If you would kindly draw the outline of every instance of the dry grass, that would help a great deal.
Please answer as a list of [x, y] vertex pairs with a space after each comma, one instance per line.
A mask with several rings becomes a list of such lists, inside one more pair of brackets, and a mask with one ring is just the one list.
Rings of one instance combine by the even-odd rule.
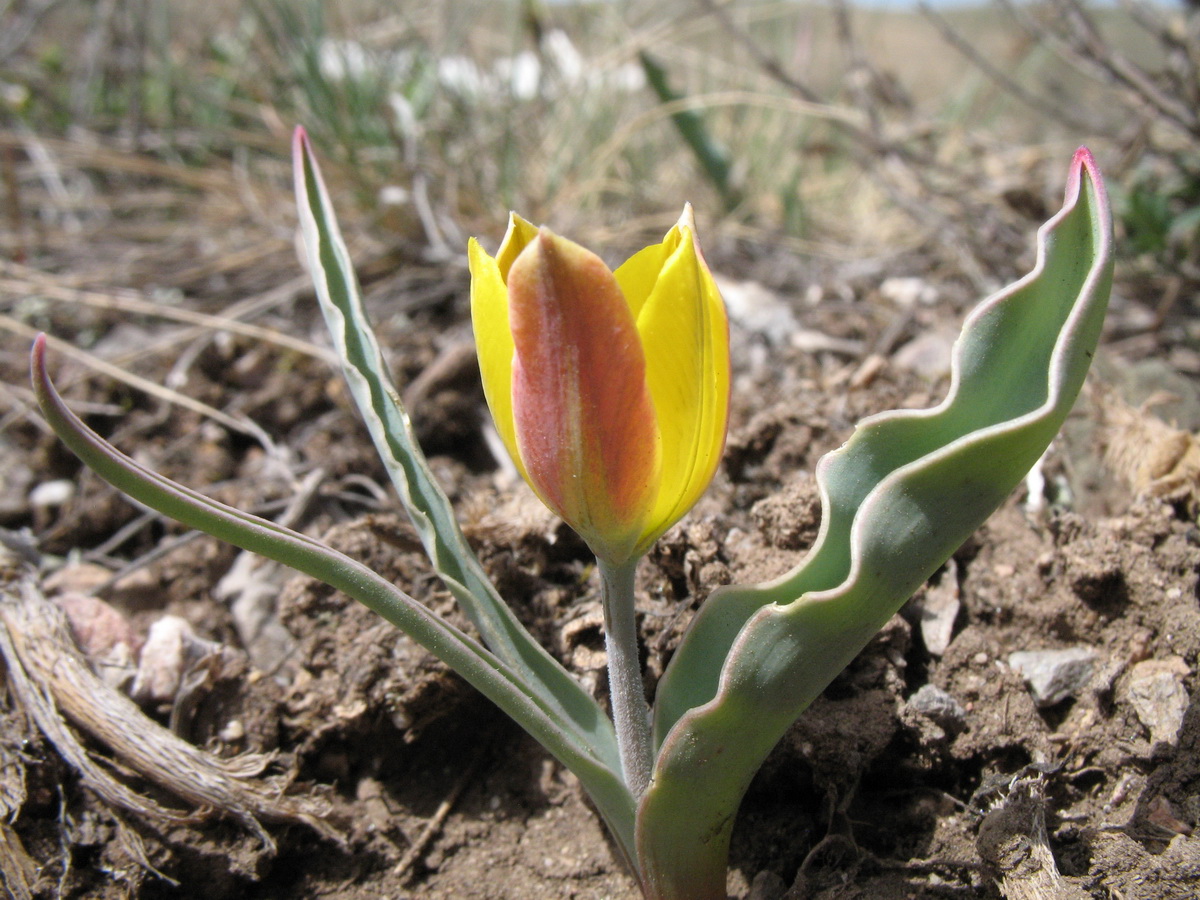
[[[638, 51], [653, 52], [691, 108], [702, 109], [713, 137], [730, 154], [746, 200], [735, 220], [797, 237], [876, 240], [870, 229], [884, 199], [854, 196], [860, 173], [847, 157], [847, 133], [835, 123], [878, 117], [889, 141], [936, 144], [935, 158], [950, 164], [986, 144], [991, 149], [1032, 148], [1060, 154], [1086, 141], [1104, 158], [1114, 105], [1029, 40], [997, 7], [956, 11], [946, 16], [981, 55], [1043, 96], [1070, 96], [1070, 108], [1094, 125], [1091, 134], [1022, 107], [950, 47], [930, 21], [915, 12], [870, 10], [850, 14], [848, 31], [831, 8], [790, 3], [723, 3], [724, 18], [703, 2], [640, 2], [540, 7], [469, 0], [395, 12], [395, 5], [360, 1], [318, 13], [325, 5], [258, 0], [252, 4], [163, 4], [144, 22], [134, 22], [137, 2], [118, 0], [91, 8], [67, 4], [43, 22], [6, 78], [31, 90], [27, 119], [41, 135], [77, 128], [126, 137], [125, 147], [204, 166], [237, 153], [281, 153], [280, 133], [292, 122], [305, 121], [328, 155], [343, 163], [364, 207], [389, 183], [413, 193], [413, 179], [424, 179], [432, 208], [467, 229], [488, 228], [511, 205], [572, 230], [598, 220], [609, 229], [650, 216], [658, 228], [686, 196], [715, 218], [720, 207], [652, 93], [615, 87], [616, 78], [636, 76]], [[541, 61], [548, 71], [539, 96], [521, 97], [503, 89], [472, 91], [466, 82], [495, 74], [521, 54], [539, 50], [535, 38], [560, 28], [572, 37], [586, 77], [554, 76], [554, 52], [541, 43]], [[809, 103], [762, 69], [745, 46], [731, 37], [730, 24], [814, 93]], [[335, 78], [313, 61], [340, 49], [351, 55], [352, 77]], [[1112, 28], [1130, 44], [1139, 34], [1111, 10]], [[415, 132], [396, 116], [396, 97], [409, 105]], [[397, 225], [416, 228], [415, 214]]]
[[[939, 15], [781, 2], [678, 0], [554, 5], [468, 0], [430, 4], [285, 2], [148, 4], [141, 0], [109, 0], [94, 5], [54, 3], [21, 44], [0, 56], [0, 82], [8, 106], [0, 136], [0, 173], [5, 195], [0, 253], [60, 280], [63, 288], [141, 289], [149, 301], [212, 312], [296, 277], [286, 139], [293, 123], [303, 122], [315, 137], [361, 259], [386, 259], [397, 244], [406, 259], [457, 260], [469, 232], [497, 239], [509, 207], [619, 253], [666, 229], [688, 199], [721, 252], [748, 245], [834, 259], [914, 252], [983, 288], [1011, 275], [1032, 220], [1055, 199], [1068, 153], [1087, 142], [1116, 183], [1141, 166], [1142, 149], [1176, 140], [1114, 85], [1036, 39], [1002, 6], [954, 9]], [[697, 110], [711, 144], [729, 160], [738, 203], [729, 209], [677, 131], [672, 115]], [[1121, 9], [1104, 9], [1095, 19], [1117, 49], [1151, 72], [1163, 66], [1162, 43]], [[4, 313], [32, 328], [65, 325], [62, 302], [52, 309], [33, 292], [0, 293]], [[637, 83], [641, 51], [654, 55], [681, 99], [666, 105]], [[80, 309], [66, 335], [88, 343], [90, 314]], [[524, 89], [518, 72], [528, 64], [541, 66], [541, 78]], [[24, 337], [1, 345], [13, 364], [23, 355]]]

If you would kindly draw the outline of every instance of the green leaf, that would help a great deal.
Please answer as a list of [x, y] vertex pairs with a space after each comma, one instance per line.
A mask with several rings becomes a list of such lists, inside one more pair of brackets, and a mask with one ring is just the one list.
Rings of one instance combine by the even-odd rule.
[[525, 630], [491, 584], [460, 529], [450, 503], [433, 476], [416, 439], [362, 305], [358, 284], [317, 165], [302, 131], [298, 130], [295, 143], [296, 185], [304, 241], [321, 305], [356, 403], [405, 508], [413, 522], [437, 571], [494, 653], [529, 680], [531, 688], [577, 723], [581, 737], [615, 762], [617, 758], [613, 727], [597, 703]]
[[[555, 710], [579, 748], [595, 754], [611, 772], [621, 772], [614, 727], [598, 704], [550, 654], [526, 631], [493, 587], [462, 533], [447, 497], [432, 475], [391, 378], [381, 350], [365, 314], [357, 280], [326, 189], [303, 130], [297, 129], [294, 142], [295, 182], [305, 248], [320, 303], [353, 396], [379, 454], [435, 568], [490, 649], [546, 708]], [[619, 837], [631, 835], [632, 818], [614, 829]], [[593, 786], [576, 770], [598, 803]]]
[[[728, 152], [714, 140], [701, 114], [695, 109], [684, 109], [672, 113], [671, 118], [681, 136], [696, 158], [705, 174], [721, 196], [726, 211], [732, 211], [741, 203], [742, 198], [733, 181], [731, 164]], [[640, 63], [649, 85], [663, 105], [677, 105], [685, 98], [671, 88], [665, 69], [659, 61], [647, 51], [643, 50], [638, 53]]]
[[522, 726], [581, 779], [617, 836], [630, 841], [633, 801], [616, 770], [579, 740], [575, 723], [565, 718], [557, 707], [544, 703], [509, 666], [474, 640], [363, 565], [302, 534], [219, 503], [138, 465], [95, 434], [64, 405], [45, 369], [45, 337], [40, 335], [33, 347], [31, 368], [35, 393], [46, 420], [64, 443], [97, 474], [136, 500], [188, 526], [317, 578], [369, 607], [437, 656]]
[[773, 583], [720, 589], [704, 604], [659, 685], [655, 739], [661, 743], [652, 786], [642, 799], [638, 816], [638, 853], [649, 898], [723, 899], [728, 841], [736, 809], [756, 769], [793, 721], [914, 592], [1003, 501], [1048, 447], [1076, 399], [1097, 345], [1112, 280], [1111, 214], [1092, 156], [1080, 149], [1072, 163], [1064, 208], [1039, 231], [1037, 265], [1029, 275], [984, 301], [969, 317], [953, 352], [951, 389], [945, 402], [931, 409], [888, 412], [863, 421], [844, 446], [823, 458], [816, 469], [824, 513], [817, 542], [799, 567]]

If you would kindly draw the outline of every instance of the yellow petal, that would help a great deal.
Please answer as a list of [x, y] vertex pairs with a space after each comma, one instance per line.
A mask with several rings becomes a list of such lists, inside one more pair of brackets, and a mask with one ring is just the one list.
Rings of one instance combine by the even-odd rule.
[[[497, 260], [489, 256], [475, 239], [471, 238], [468, 245], [468, 258], [471, 277], [471, 306], [472, 322], [485, 396], [498, 432], [507, 450], [523, 476], [527, 478], [517, 444], [512, 405], [512, 374], [514, 347], [509, 321], [508, 292]], [[514, 227], [510, 224], [510, 235]]]
[[496, 262], [502, 279], [507, 283], [508, 274], [514, 261], [529, 243], [538, 236], [538, 228], [515, 213], [510, 211], [507, 230], [496, 255]]
[[654, 409], [645, 379], [645, 360], [635, 323], [615, 278], [597, 255], [544, 229], [512, 263], [508, 276], [511, 327], [515, 349], [513, 372], [513, 412], [521, 458], [526, 464], [529, 483], [547, 504], [574, 528], [598, 556], [616, 564], [628, 560], [658, 495], [660, 444]]
[[714, 476], [723, 449], [727, 426], [730, 377], [728, 323], [724, 304], [695, 238], [690, 206], [660, 246], [669, 250], [654, 285], [638, 310], [637, 325], [646, 358], [646, 380], [654, 403], [662, 444], [662, 471], [658, 496], [637, 548], [643, 551], [693, 506]]
[[655, 286], [665, 263], [680, 242], [680, 227], [674, 226], [661, 243], [648, 246], [636, 253], [614, 271], [614, 275], [624, 295], [631, 313], [636, 321]]

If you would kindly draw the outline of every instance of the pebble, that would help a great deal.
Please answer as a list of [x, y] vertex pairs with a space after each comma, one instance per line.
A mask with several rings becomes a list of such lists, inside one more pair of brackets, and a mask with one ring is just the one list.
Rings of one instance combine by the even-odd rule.
[[924, 279], [916, 277], [889, 277], [881, 283], [879, 289], [881, 296], [903, 309], [911, 309], [919, 305], [924, 306], [931, 306], [936, 303], [939, 298], [938, 290], [930, 283]]
[[71, 500], [74, 495], [75, 487], [72, 481], [63, 479], [39, 483], [29, 494], [29, 504], [35, 508], [53, 508], [61, 506]]
[[755, 281], [735, 281], [731, 279], [719, 278], [719, 287], [730, 318], [747, 331], [765, 337], [773, 344], [783, 342], [798, 329], [798, 323], [791, 307], [774, 291]]
[[1036, 704], [1040, 707], [1054, 706], [1069, 697], [1077, 696], [1089, 683], [1095, 671], [1098, 661], [1098, 654], [1095, 649], [1083, 646], [1059, 650], [1019, 651], [1009, 654], [1008, 665], [1020, 674], [1028, 684]]
[[961, 607], [959, 591], [957, 566], [951, 558], [940, 581], [935, 585], [928, 586], [923, 596], [915, 603], [919, 616], [919, 625], [923, 643], [930, 654], [939, 658], [943, 655], [951, 642], [955, 622]]
[[140, 657], [138, 673], [130, 693], [142, 703], [173, 701], [180, 684], [185, 663], [185, 641], [192, 636], [192, 629], [188, 621], [176, 616], [163, 616], [150, 627], [148, 636]]
[[960, 703], [946, 691], [931, 684], [924, 685], [908, 699], [907, 704], [910, 709], [927, 717], [944, 726], [962, 726], [966, 724], [966, 711]]
[[1166, 797], [1159, 796], [1150, 801], [1146, 818], [1147, 822], [1160, 828], [1169, 835], [1189, 835], [1193, 834], [1193, 829], [1188, 823], [1181, 820]]
[[896, 367], [913, 372], [930, 380], [934, 380], [950, 375], [952, 348], [957, 335], [957, 330], [941, 329], [922, 333], [897, 349], [893, 356], [892, 360]]
[[173, 702], [182, 685], [184, 676], [190, 664], [212, 652], [218, 645], [199, 638], [186, 619], [173, 615], [164, 615], [152, 624], [140, 655], [137, 671], [130, 693], [133, 698], [143, 704]]
[[139, 635], [125, 615], [117, 609], [99, 598], [72, 589], [56, 596], [55, 601], [62, 608], [76, 642], [99, 677], [112, 688], [123, 689], [133, 680], [136, 668], [135, 661], [142, 644]]
[[1170, 744], [1176, 743], [1190, 701], [1182, 679], [1190, 672], [1185, 662], [1180, 657], [1174, 656], [1163, 660], [1148, 659], [1133, 665], [1123, 692], [1144, 726], [1149, 730], [1152, 743], [1164, 742]]

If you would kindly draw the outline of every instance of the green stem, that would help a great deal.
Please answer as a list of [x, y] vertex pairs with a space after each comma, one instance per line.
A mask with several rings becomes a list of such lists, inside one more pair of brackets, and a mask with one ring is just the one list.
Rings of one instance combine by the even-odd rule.
[[634, 600], [634, 581], [638, 559], [616, 565], [598, 559], [602, 583], [602, 598], [611, 706], [624, 778], [635, 800], [644, 793], [649, 783], [652, 766], [651, 732], [649, 708], [646, 702], [640, 662]]

